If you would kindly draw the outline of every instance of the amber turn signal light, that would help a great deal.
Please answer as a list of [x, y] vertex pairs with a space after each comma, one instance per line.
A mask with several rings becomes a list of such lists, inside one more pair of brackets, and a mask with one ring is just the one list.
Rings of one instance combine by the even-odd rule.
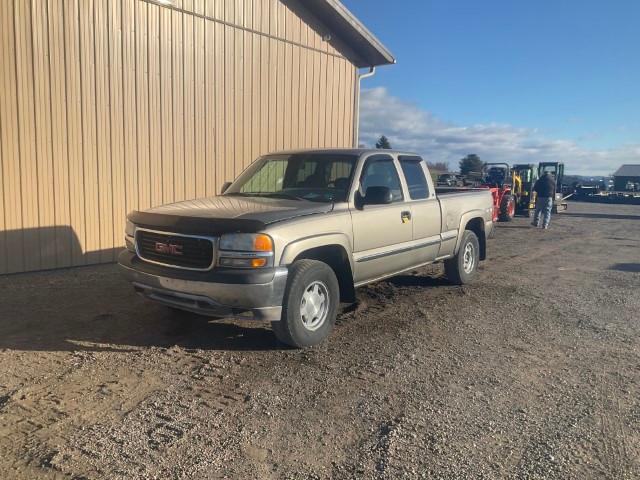
[[[270, 236], [263, 234], [255, 235], [254, 244], [254, 251], [265, 252], [271, 252], [273, 249], [273, 242]], [[256, 266], [263, 266], [263, 264], [259, 265], [253, 265]]]
[[267, 263], [267, 259], [265, 258], [253, 258], [255, 259], [251, 259], [251, 266], [255, 268], [262, 267], [264, 267]]

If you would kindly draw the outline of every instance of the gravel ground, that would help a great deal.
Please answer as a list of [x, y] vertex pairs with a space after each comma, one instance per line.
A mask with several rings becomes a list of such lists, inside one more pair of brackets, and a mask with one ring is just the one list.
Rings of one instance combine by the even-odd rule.
[[332, 337], [324, 345], [304, 351], [286, 349], [276, 343], [268, 326], [176, 315], [135, 295], [113, 265], [0, 277], [0, 478], [174, 478], [374, 479], [418, 478], [466, 479], [471, 478], [640, 478], [640, 207], [571, 203], [569, 213], [555, 216], [550, 231], [533, 230], [524, 218], [500, 226], [489, 245], [489, 260], [482, 265], [481, 282], [468, 288], [448, 285], [437, 266], [359, 289], [358, 303], [340, 315]]

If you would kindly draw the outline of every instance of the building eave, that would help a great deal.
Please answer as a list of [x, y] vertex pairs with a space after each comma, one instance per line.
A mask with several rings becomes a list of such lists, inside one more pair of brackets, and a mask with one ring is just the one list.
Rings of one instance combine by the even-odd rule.
[[392, 64], [396, 63], [396, 59], [377, 37], [372, 33], [338, 0], [300, 0], [303, 4], [325, 25], [332, 35], [336, 35], [347, 45], [352, 49], [356, 56], [351, 60], [357, 67], [362, 68]]

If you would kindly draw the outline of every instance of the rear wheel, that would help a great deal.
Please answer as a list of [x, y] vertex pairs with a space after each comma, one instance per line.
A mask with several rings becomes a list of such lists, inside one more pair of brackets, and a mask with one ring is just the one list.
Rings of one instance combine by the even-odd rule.
[[328, 265], [320, 261], [312, 260], [301, 260], [294, 262], [290, 269], [284, 296], [281, 320], [276, 322], [272, 322], [272, 328], [276, 337], [283, 343], [295, 347], [300, 348], [319, 344], [329, 336], [334, 324], [339, 304], [339, 284], [334, 272]]
[[499, 217], [499, 221], [506, 222], [510, 221], [514, 218], [515, 214], [516, 201], [514, 195], [504, 195], [501, 201]]
[[446, 277], [453, 283], [462, 285], [471, 283], [477, 279], [478, 273], [478, 266], [480, 259], [480, 250], [478, 238], [474, 232], [466, 229], [463, 234], [461, 244], [458, 252], [455, 257], [444, 261]]

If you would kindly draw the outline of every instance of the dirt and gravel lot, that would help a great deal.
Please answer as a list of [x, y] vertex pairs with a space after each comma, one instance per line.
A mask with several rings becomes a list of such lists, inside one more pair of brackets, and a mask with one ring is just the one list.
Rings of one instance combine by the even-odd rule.
[[289, 350], [275, 343], [268, 325], [212, 322], [193, 316], [180, 317], [135, 295], [112, 265], [0, 278], [0, 478], [286, 478], [618, 478], [640, 477], [640, 207], [572, 204], [569, 213], [555, 217], [550, 231], [532, 230], [524, 218], [500, 226], [490, 246], [479, 284], [463, 288], [446, 284], [437, 266], [360, 289], [357, 305], [339, 316], [337, 326], [328, 343], [305, 351]]

